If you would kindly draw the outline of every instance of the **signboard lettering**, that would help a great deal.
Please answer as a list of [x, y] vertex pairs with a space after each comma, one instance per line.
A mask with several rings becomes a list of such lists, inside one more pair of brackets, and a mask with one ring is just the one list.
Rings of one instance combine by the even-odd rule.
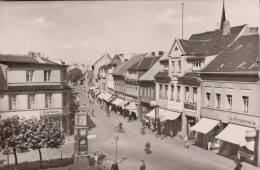
[[244, 125], [252, 127], [256, 127], [257, 125], [256, 120], [257, 122], [257, 118], [256, 118], [249, 116], [242, 115], [236, 114], [230, 114], [230, 122], [231, 122]]

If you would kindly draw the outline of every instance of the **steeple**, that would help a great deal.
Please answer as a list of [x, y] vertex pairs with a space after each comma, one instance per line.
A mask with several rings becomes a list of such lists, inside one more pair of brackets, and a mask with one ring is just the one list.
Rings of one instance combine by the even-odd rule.
[[220, 26], [220, 30], [223, 30], [224, 26], [224, 22], [226, 21], [225, 11], [224, 0], [223, 1], [223, 5], [222, 14]]

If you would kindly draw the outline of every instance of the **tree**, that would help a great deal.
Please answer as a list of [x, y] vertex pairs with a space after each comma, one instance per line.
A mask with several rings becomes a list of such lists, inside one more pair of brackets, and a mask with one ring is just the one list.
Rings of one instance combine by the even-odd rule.
[[0, 122], [0, 142], [1, 148], [3, 148], [7, 146], [8, 148], [12, 148], [13, 150], [14, 155], [15, 159], [15, 165], [19, 164], [18, 163], [17, 152], [17, 148], [22, 147], [20, 146], [26, 147], [26, 139], [24, 135], [22, 134], [24, 134], [26, 130], [24, 127], [24, 122], [23, 124], [24, 119], [17, 116], [13, 116], [13, 117], [5, 119], [1, 119]]
[[83, 78], [83, 74], [81, 70], [78, 68], [72, 68], [70, 71], [69, 69], [68, 76], [69, 81], [73, 82], [74, 83], [75, 83], [82, 78]]
[[[69, 106], [70, 114], [72, 122], [72, 124], [73, 126], [75, 122], [74, 121], [75, 113], [79, 112], [79, 105], [80, 107], [79, 101], [78, 103], [76, 99], [77, 95], [75, 92], [71, 91], [70, 94]], [[73, 129], [71, 129], [71, 132], [73, 132]], [[71, 128], [73, 128], [72, 125]]]
[[33, 150], [38, 150], [39, 153], [40, 165], [42, 168], [42, 154], [41, 149], [44, 148], [60, 148], [63, 143], [65, 138], [61, 131], [60, 132], [60, 127], [54, 122], [47, 119], [35, 120], [30, 119], [25, 121], [25, 125], [27, 129], [25, 135], [27, 142], [28, 147], [32, 149]]

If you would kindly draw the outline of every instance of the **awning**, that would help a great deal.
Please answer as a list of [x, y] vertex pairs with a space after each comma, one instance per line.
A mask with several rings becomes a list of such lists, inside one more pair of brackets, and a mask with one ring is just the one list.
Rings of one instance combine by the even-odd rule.
[[111, 103], [117, 106], [121, 106], [121, 103], [126, 102], [124, 100], [117, 98]]
[[112, 95], [108, 93], [105, 93], [104, 98], [105, 102], [106, 100], [107, 102]]
[[206, 134], [212, 130], [214, 128], [220, 123], [220, 121], [211, 119], [203, 118], [199, 121], [199, 122], [190, 128], [190, 130], [200, 132], [198, 133]]
[[107, 100], [107, 102], [111, 102], [117, 98], [113, 95]]
[[131, 103], [124, 108], [127, 109], [127, 110], [136, 112], [137, 111], [137, 107], [135, 103], [131, 102], [129, 102]]
[[98, 98], [103, 99], [104, 99], [105, 94], [103, 93], [102, 93], [98, 95]]
[[248, 141], [246, 139], [247, 134], [254, 132], [253, 133], [257, 132], [256, 131], [255, 129], [248, 127], [232, 124], [228, 124], [228, 126], [221, 132], [216, 136], [216, 138], [224, 141], [238, 145], [242, 147], [244, 146], [249, 149], [249, 150], [254, 151], [255, 142], [254, 140]]
[[125, 100], [121, 100], [121, 102], [117, 104], [119, 105], [117, 106], [121, 106], [123, 109], [124, 107], [129, 101]]
[[166, 110], [162, 112], [160, 117], [161, 121], [170, 120], [174, 120], [178, 118], [181, 114], [181, 113], [176, 112], [168, 110]]
[[[155, 109], [153, 109], [153, 110], [146, 114], [144, 115], [147, 117], [155, 119]], [[166, 110], [164, 109], [159, 108], [159, 118], [161, 119], [162, 118], [162, 114], [160, 114]]]

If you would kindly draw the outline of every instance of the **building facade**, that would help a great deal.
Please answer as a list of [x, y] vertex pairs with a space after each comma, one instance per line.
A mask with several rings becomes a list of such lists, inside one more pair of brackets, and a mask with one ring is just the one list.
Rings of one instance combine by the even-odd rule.
[[13, 55], [0, 55], [0, 62], [6, 69], [3, 73], [6, 79], [0, 81], [5, 83], [5, 87], [2, 92], [0, 100], [0, 115], [2, 119], [16, 115], [28, 118], [33, 118], [37, 119], [44, 118], [50, 118], [56, 120], [64, 131], [68, 130], [70, 125], [68, 100], [69, 100], [70, 89], [67, 84], [66, 77], [67, 69], [67, 65], [58, 64], [41, 57], [39, 53], [32, 52], [28, 55], [21, 56]]

